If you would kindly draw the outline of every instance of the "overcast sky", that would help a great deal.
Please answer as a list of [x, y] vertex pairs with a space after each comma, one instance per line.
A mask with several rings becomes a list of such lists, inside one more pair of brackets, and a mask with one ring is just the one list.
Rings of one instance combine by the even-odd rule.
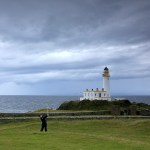
[[102, 88], [102, 73], [105, 66], [106, 66], [110, 69], [111, 81], [111, 95], [149, 95], [150, 93], [150, 0], [0, 0], [0, 95], [7, 95], [11, 94], [16, 95], [82, 95], [82, 91], [88, 88]]

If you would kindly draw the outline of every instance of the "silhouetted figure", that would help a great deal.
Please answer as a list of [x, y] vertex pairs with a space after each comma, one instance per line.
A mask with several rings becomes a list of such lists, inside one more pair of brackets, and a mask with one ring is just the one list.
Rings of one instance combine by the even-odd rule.
[[42, 123], [41, 126], [41, 130], [39, 131], [43, 131], [44, 128], [46, 133], [47, 129], [47, 115], [41, 115], [40, 118]]

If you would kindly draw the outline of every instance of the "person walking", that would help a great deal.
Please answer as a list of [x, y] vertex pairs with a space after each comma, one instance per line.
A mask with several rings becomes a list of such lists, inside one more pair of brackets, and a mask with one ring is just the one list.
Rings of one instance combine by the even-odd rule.
[[44, 131], [47, 132], [47, 117], [49, 116], [45, 115], [41, 115], [40, 118], [42, 123], [41, 126], [41, 130], [40, 131], [46, 130]]

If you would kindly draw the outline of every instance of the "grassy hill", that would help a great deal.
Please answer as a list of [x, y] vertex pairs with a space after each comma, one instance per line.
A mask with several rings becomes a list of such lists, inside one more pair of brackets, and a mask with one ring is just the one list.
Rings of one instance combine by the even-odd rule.
[[58, 110], [70, 110], [79, 111], [88, 110], [97, 111], [106, 110], [111, 111], [112, 114], [121, 114], [136, 115], [140, 115], [138, 114], [145, 115], [150, 115], [150, 105], [142, 103], [131, 102], [128, 100], [114, 100], [110, 101], [104, 100], [85, 100], [79, 101], [79, 100], [77, 101], [67, 101], [63, 103], [59, 106]]

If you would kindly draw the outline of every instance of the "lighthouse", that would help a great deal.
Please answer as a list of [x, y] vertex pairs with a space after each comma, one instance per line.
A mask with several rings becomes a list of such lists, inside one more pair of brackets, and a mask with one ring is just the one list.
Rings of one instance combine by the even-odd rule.
[[106, 90], [106, 96], [109, 97], [110, 97], [110, 78], [109, 69], [106, 67], [105, 67], [102, 75], [103, 77], [103, 86], [102, 86], [104, 90], [105, 92]]
[[110, 77], [109, 70], [106, 66], [103, 71], [102, 76], [103, 77], [102, 80], [103, 80], [102, 85], [102, 89], [97, 88], [94, 90], [95, 89], [88, 90], [90, 89], [86, 89], [84, 92], [83, 90], [83, 95], [84, 96], [80, 97], [80, 101], [83, 100], [111, 100], [110, 91]]

